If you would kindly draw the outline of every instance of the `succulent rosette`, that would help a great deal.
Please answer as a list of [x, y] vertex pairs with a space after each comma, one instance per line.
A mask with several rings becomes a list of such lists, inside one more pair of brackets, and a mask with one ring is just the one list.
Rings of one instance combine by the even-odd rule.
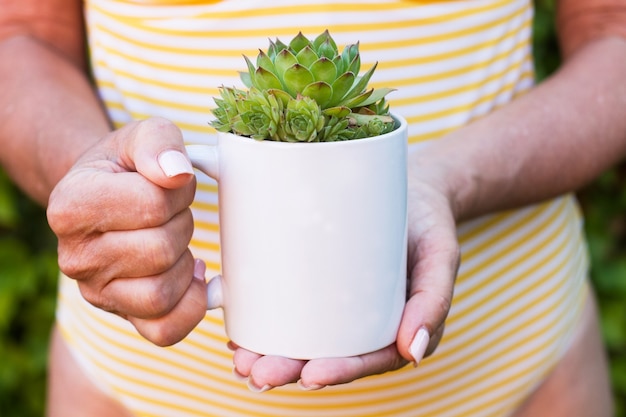
[[219, 131], [230, 132], [260, 140], [299, 142], [339, 141], [375, 136], [389, 132], [395, 128], [395, 123], [389, 112], [385, 97], [392, 89], [386, 88], [374, 89], [367, 86], [376, 68], [376, 64], [359, 77], [361, 62], [358, 43], [346, 46], [341, 53], [330, 33], [326, 31], [311, 41], [300, 33], [287, 45], [278, 40], [270, 43], [267, 52], [260, 50], [255, 63], [244, 56], [249, 71], [240, 74], [242, 81], [248, 90], [225, 87], [220, 88], [221, 98], [215, 98], [216, 108], [211, 111], [216, 118], [211, 125]]

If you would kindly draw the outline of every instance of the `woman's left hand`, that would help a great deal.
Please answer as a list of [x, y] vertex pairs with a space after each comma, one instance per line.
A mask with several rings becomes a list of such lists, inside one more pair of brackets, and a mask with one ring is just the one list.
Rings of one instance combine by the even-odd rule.
[[229, 346], [234, 350], [234, 373], [246, 381], [250, 389], [258, 392], [295, 382], [304, 390], [315, 390], [331, 385], [343, 384], [371, 375], [397, 370], [411, 362], [417, 365], [423, 357], [431, 354], [437, 346], [443, 334], [445, 321], [451, 304], [453, 289], [460, 258], [460, 254], [451, 202], [446, 192], [446, 186], [434, 176], [433, 172], [421, 173], [417, 169], [410, 172], [409, 193], [408, 298], [395, 343], [378, 351], [354, 357], [340, 358], [326, 358], [304, 361], [275, 356], [263, 356], [238, 347], [231, 342]]

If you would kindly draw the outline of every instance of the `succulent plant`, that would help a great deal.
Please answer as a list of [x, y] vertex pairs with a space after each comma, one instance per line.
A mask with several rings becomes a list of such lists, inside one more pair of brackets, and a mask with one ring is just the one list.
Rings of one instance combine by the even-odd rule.
[[255, 63], [244, 56], [249, 71], [239, 74], [247, 90], [230, 87], [219, 87], [220, 98], [214, 98], [217, 107], [211, 110], [216, 119], [210, 123], [217, 131], [230, 132], [260, 140], [268, 140], [294, 142], [311, 142], [340, 141], [375, 136], [389, 132], [395, 128], [395, 122], [390, 115], [385, 96], [393, 90], [388, 88], [368, 89], [368, 84], [376, 68], [376, 63], [360, 77], [359, 73], [361, 65], [358, 43], [346, 46], [341, 53], [329, 32], [325, 31], [312, 41], [300, 33], [290, 41], [288, 45], [279, 40], [271, 41], [267, 52], [260, 50]]

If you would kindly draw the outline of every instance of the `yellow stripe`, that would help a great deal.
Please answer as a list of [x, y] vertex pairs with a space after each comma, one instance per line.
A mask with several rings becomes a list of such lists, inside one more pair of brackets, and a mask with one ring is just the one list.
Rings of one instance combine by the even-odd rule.
[[420, 114], [414, 116], [406, 117], [408, 124], [426, 122], [453, 115], [465, 113], [481, 104], [493, 102], [494, 98], [499, 96], [506, 91], [510, 91], [510, 87], [512, 84], [503, 85], [498, 91], [488, 94], [482, 96], [473, 102], [456, 106], [452, 106], [447, 109], [428, 113]]
[[218, 243], [201, 241], [196, 239], [192, 239], [190, 244], [200, 249], [204, 249], [212, 251], [217, 252], [220, 250], [220, 246]]
[[208, 203], [200, 201], [195, 200], [192, 204], [192, 208], [194, 208], [205, 211], [215, 213], [219, 212], [218, 211], [218, 205], [213, 203]]
[[212, 232], [219, 232], [219, 225], [215, 223], [203, 222], [205, 221], [198, 220], [194, 220], [194, 224], [195, 228]]
[[[499, 248], [493, 255], [469, 269], [462, 270], [459, 275], [459, 280], [463, 280], [470, 276], [486, 269], [497, 260], [505, 256], [511, 252], [517, 247], [523, 245], [535, 237], [534, 231], [537, 231], [547, 227], [558, 220], [558, 227], [545, 239], [536, 245], [533, 249], [522, 255], [521, 254], [505, 268], [482, 280], [479, 285], [472, 286], [462, 293], [455, 297], [454, 301], [457, 303], [473, 295], [487, 286], [494, 280], [505, 273], [525, 263], [530, 259], [542, 259], [541, 254], [548, 244], [554, 241], [558, 236], [563, 235], [567, 219], [563, 217], [559, 211], [555, 212], [538, 224], [533, 224], [533, 229], [517, 240]], [[467, 261], [467, 257], [471, 257], [472, 252], [476, 253], [481, 249], [485, 249], [495, 242], [498, 236], [503, 239], [507, 235], [509, 236], [527, 225], [531, 218], [526, 218], [506, 229], [469, 251], [467, 255], [462, 255], [462, 263]], [[558, 246], [563, 249], [566, 243], [565, 241]]]
[[[534, 263], [532, 267], [508, 281], [511, 285], [505, 286], [482, 299], [481, 303], [477, 303], [463, 310], [463, 315], [469, 315], [481, 309], [492, 300], [497, 300], [505, 293], [510, 291], [514, 284], [521, 282], [530, 275], [537, 273], [537, 271], [544, 267], [568, 245], [565, 241], [549, 253], [546, 253], [541, 261]], [[489, 282], [496, 280], [517, 267], [523, 264], [524, 259], [518, 259], [506, 268], [503, 268], [497, 271], [490, 277]], [[516, 293], [516, 298], [520, 298], [524, 295], [528, 294], [537, 289], [544, 280], [538, 280], [532, 285]], [[553, 267], [550, 271], [543, 274], [543, 277], [549, 277], [554, 275], [561, 268], [565, 268], [567, 259], [563, 259], [557, 267]], [[461, 336], [465, 333], [463, 329], [458, 329], [455, 332], [451, 331], [446, 332], [446, 337], [448, 341], [453, 340]], [[504, 304], [508, 301], [504, 299], [500, 304]], [[450, 324], [456, 320], [451, 317]], [[485, 288], [481, 281], [480, 288]], [[527, 306], [521, 306], [520, 311]], [[474, 293], [474, 287], [470, 290]], [[527, 254], [524, 258], [528, 258]], [[459, 302], [455, 299], [454, 302]]]
[[[327, 26], [312, 26], [305, 29], [301, 26], [291, 28], [271, 27], [259, 29], [247, 29], [239, 26], [233, 27], [233, 31], [216, 30], [212, 31], [203, 31], [195, 29], [191, 31], [184, 31], [165, 28], [145, 26], [141, 28], [147, 33], [166, 34], [180, 37], [189, 36], [196, 38], [252, 37], [279, 36], [293, 36], [300, 31], [309, 30], [314, 33], [321, 33]], [[370, 42], [359, 46], [361, 51], [372, 51], [436, 43], [448, 40], [461, 39], [472, 34], [490, 29], [497, 25], [504, 23], [528, 11], [528, 8], [520, 8], [507, 15], [498, 18], [472, 27], [421, 38], [410, 38], [406, 40]], [[504, 0], [468, 11], [447, 14], [439, 17], [396, 20], [390, 22], [338, 24], [332, 26], [333, 33], [339, 32], [356, 33], [363, 31], [373, 32], [383, 30], [420, 27], [420, 26], [446, 22], [496, 8], [502, 3], [508, 3]], [[224, 49], [202, 49], [192, 48], [181, 45], [171, 47], [157, 42], [153, 43], [141, 41], [105, 27], [100, 24], [95, 24], [97, 29], [122, 42], [139, 46], [145, 49], [155, 49], [159, 51], [179, 54], [194, 55], [198, 54], [225, 57], [238, 57], [242, 52]], [[239, 18], [245, 15], [245, 11], [236, 11], [232, 17]], [[252, 47], [243, 53], [250, 54], [255, 53], [259, 46]], [[122, 23], [125, 19], [119, 16], [111, 16]], [[259, 16], [260, 11], [256, 9], [251, 11], [255, 16]], [[222, 18], [217, 13], [211, 17], [217, 19]], [[336, 5], [333, 5], [333, 13]], [[102, 14], [108, 14], [105, 10]], [[276, 12], [270, 13], [275, 16]], [[133, 18], [133, 28], [135, 23]]]
[[[124, 92], [125, 96], [131, 98], [169, 108], [207, 114], [207, 121], [211, 119], [210, 108], [214, 107], [212, 98], [218, 94], [217, 88], [194, 88], [161, 82], [128, 73], [116, 72], [118, 76], [128, 77], [143, 84], [169, 88], [175, 90], [180, 88], [181, 91], [192, 91], [198, 94], [207, 94], [207, 105], [187, 105], [183, 103], [163, 100], [156, 97], [129, 91]], [[398, 106], [423, 103], [448, 97], [470, 91], [478, 91], [483, 86], [495, 80], [501, 79], [503, 75], [521, 66], [524, 61], [522, 60], [511, 64], [500, 71], [473, 83], [464, 84], [463, 86], [434, 93], [407, 98], [390, 100], [390, 104]], [[450, 78], [461, 76], [477, 69], [486, 67], [491, 64], [508, 56], [526, 45], [518, 45], [514, 50], [501, 53], [481, 62], [473, 63], [467, 66], [447, 71], [441, 71], [435, 74], [426, 75], [401, 79], [396, 79], [391, 83], [384, 84], [392, 84], [394, 88], [398, 88], [439, 81]], [[494, 96], [513, 89], [515, 85], [511, 82], [497, 92], [485, 97], [490, 101]], [[468, 104], [453, 110], [467, 111]], [[372, 87], [380, 87], [382, 83], [372, 83]], [[231, 76], [234, 71], [227, 71]], [[429, 117], [427, 114], [421, 117]], [[449, 114], [447, 111], [442, 114]]]
[[[103, 332], [99, 330], [99, 327], [107, 328], [115, 333], [121, 334], [123, 337], [136, 340], [143, 344], [149, 343], [140, 336], [135, 329], [130, 330], [103, 319], [88, 308], [84, 308], [83, 312], [90, 316], [90, 320], [93, 320], [100, 325], [96, 328], [92, 328], [92, 325], [86, 321], [82, 314], [74, 317], [74, 320], [79, 323], [82, 329], [88, 329], [98, 336], [100, 340], [106, 341], [108, 345], [116, 347], [139, 356], [149, 358], [154, 361], [166, 363], [174, 367], [181, 367], [185, 368], [185, 366], [176, 361], [172, 361], [161, 355], [151, 353], [147, 350], [141, 348], [128, 345], [121, 341], [110, 337]], [[215, 357], [230, 358], [230, 355], [224, 351], [212, 348], [208, 345], [202, 345], [201, 348], [206, 352], [211, 354]], [[210, 363], [215, 367], [223, 370], [228, 371], [220, 362], [214, 362], [207, 361], [208, 356], [201, 357], [189, 354], [189, 358], [197, 362], [201, 363], [205, 362]], [[211, 339], [221, 341], [225, 344], [228, 341], [220, 335], [215, 333], [209, 333]], [[195, 372], [195, 368], [187, 368], [188, 371]], [[86, 343], [95, 343], [90, 340], [85, 340]], [[186, 338], [185, 343], [190, 343]], [[204, 376], [210, 377], [209, 373]], [[143, 370], [150, 370], [144, 367]], [[170, 348], [160, 348], [165, 350]], [[138, 368], [141, 365], [136, 364]], [[151, 370], [157, 372], [157, 370]]]
[[[449, 108], [444, 110], [407, 117], [408, 123], [417, 123], [429, 121], [457, 114], [464, 113], [478, 105], [490, 102], [495, 98], [507, 91], [511, 91], [515, 84], [513, 82], [503, 85], [498, 91], [483, 96], [472, 103]], [[409, 139], [409, 143], [415, 143], [435, 139], [458, 128], [460, 126], [450, 126], [450, 127], [418, 135], [412, 135]], [[123, 109], [123, 104], [105, 100], [106, 104], [112, 108], [121, 109], [131, 114], [132, 120], [142, 120], [153, 116], [149, 114], [128, 111], [128, 109]], [[176, 124], [183, 129], [191, 131], [209, 134], [213, 129], [206, 126], [200, 126], [184, 122], [176, 121]], [[393, 99], [389, 100], [391, 105], [414, 104], [422, 102], [428, 102], [429, 97], [425, 95], [425, 98]], [[216, 205], [215, 208], [206, 207], [205, 210], [218, 212]], [[207, 120], [212, 119], [207, 106]], [[446, 96], [446, 93], [441, 93], [442, 97]], [[432, 95], [430, 98], [434, 99], [436, 95]]]
[[[156, 368], [147, 366], [118, 357], [112, 358], [106, 348], [91, 338], [81, 338], [82, 342], [90, 346], [90, 350], [83, 352], [99, 367], [101, 372], [115, 375], [121, 379], [132, 382], [142, 387], [190, 398], [200, 402], [206, 402], [206, 397], [193, 395], [187, 391], [178, 391], [175, 384], [168, 384], [168, 386], [162, 386], [148, 380], [138, 378], [126, 373], [118, 372], [116, 366], [111, 366], [111, 363], [101, 363], [92, 352], [99, 352], [101, 356], [112, 360], [124, 366], [120, 369], [135, 369], [180, 383], [193, 386], [200, 390], [205, 389], [204, 385], [189, 380], [185, 375], [168, 373]], [[237, 397], [236, 390], [246, 389], [241, 383], [229, 378], [222, 378], [213, 372], [209, 373], [203, 371], [199, 368], [192, 368], [180, 362], [169, 360], [166, 356], [152, 355], [149, 351], [136, 349], [117, 340], [110, 338], [101, 332], [93, 325], [85, 323], [83, 317], [75, 316], [76, 321], [83, 322], [81, 327], [87, 327], [98, 336], [99, 341], [104, 341], [110, 346], [114, 346], [141, 356], [148, 357], [158, 362], [162, 362], [186, 372], [218, 382], [224, 389], [214, 388], [215, 393]], [[228, 375], [230, 373], [230, 369], [209, 360], [210, 354], [230, 358], [230, 356], [221, 351], [213, 350], [207, 345], [199, 345], [208, 355], [198, 358], [194, 361], [212, 363], [215, 368], [219, 368]], [[189, 408], [175, 405], [160, 401], [162, 405], [188, 412], [194, 412]], [[99, 317], [88, 312], [93, 319], [108, 327], [108, 323], [101, 321]], [[246, 409], [232, 407], [231, 410], [242, 412], [248, 411]], [[128, 393], [133, 397], [140, 397], [136, 392]], [[225, 387], [232, 387], [234, 390], [226, 390]], [[116, 387], [121, 393], [125, 392], [118, 387]], [[155, 397], [151, 399], [152, 403], [156, 401]], [[262, 403], [265, 401], [258, 401], [255, 403]], [[267, 405], [272, 403], [268, 400]], [[190, 343], [187, 339], [185, 343]]]
[[197, 188], [198, 190], [211, 193], [217, 193], [218, 187], [216, 184], [198, 183]]
[[[144, 59], [123, 52], [118, 48], [105, 45], [97, 45], [106, 51], [109, 56], [115, 56], [151, 67], [178, 73], [222, 77], [231, 77], [237, 73], [232, 69], [195, 67], [171, 62], [166, 63]], [[469, 54], [488, 48], [504, 40], [499, 38], [497, 43], [492, 40], [456, 50], [422, 57], [404, 58], [393, 60], [388, 60], [379, 63], [379, 68], [398, 68], [422, 65]], [[218, 59], [224, 55], [223, 51], [203, 50], [190, 50], [186, 51], [176, 48], [174, 53], [188, 57], [196, 56], [211, 57]], [[412, 47], [425, 43], [440, 42], [447, 39], [438, 39], [434, 36], [420, 42], [411, 39], [407, 40], [401, 45], [395, 43], [381, 46], [381, 50], [403, 46]], [[168, 48], [158, 44], [147, 44], [136, 40], [122, 39], [129, 44], [142, 47], [143, 50], [155, 49], [166, 52]], [[246, 51], [228, 50], [230, 57], [240, 57], [244, 54], [256, 53], [257, 48]], [[528, 28], [529, 22], [510, 31], [505, 35], [505, 39], [517, 34], [521, 31]], [[126, 71], [123, 75], [129, 78], [141, 81], [148, 79], [153, 82], [150, 78], [141, 77], [135, 72], [131, 73]], [[504, 51], [496, 56], [500, 58], [507, 56], [527, 43], [516, 44], [515, 49]], [[469, 68], [477, 68], [494, 61], [490, 60], [482, 63], [473, 63]], [[365, 70], [374, 63], [362, 63], [362, 69]], [[458, 75], [462, 69], [457, 69], [449, 75]], [[245, 63], [242, 57], [240, 67], [244, 69]], [[159, 83], [166, 88], [171, 87], [166, 83]], [[472, 34], [468, 29], [462, 36]], [[173, 84], [170, 86], [178, 88], [179, 84]], [[102, 59], [97, 64], [103, 65]], [[467, 67], [462, 73], [468, 72]]]
[[[415, 5], [410, 2], [380, 3], [338, 3], [324, 5], [295, 3], [287, 7], [262, 7], [245, 10], [224, 11], [211, 9], [205, 13], [200, 13], [188, 18], [219, 20], [238, 19], [252, 17], [259, 18], [264, 17], [277, 18], [282, 15], [304, 15], [316, 13], [338, 13], [373, 12], [409, 9], [414, 11]], [[365, 29], [371, 31], [383, 29], [394, 29], [400, 27], [415, 27], [427, 25], [433, 25], [469, 17], [473, 15], [489, 12], [510, 3], [506, 0], [499, 0], [480, 7], [466, 8], [460, 11], [447, 13], [441, 16], [425, 17], [401, 21], [373, 23], [369, 21], [366, 27], [361, 24], [338, 25], [333, 27], [333, 32], [351, 32]], [[157, 27], [147, 29], [160, 33], [177, 36], [185, 36], [220, 37], [227, 33], [229, 37], [265, 36], [268, 30], [248, 29], [234, 26], [232, 32], [187, 30]], [[101, 14], [122, 22], [135, 26], [145, 21], [145, 17], [122, 16], [118, 11], [112, 12], [103, 8], [96, 2], [91, 2], [90, 8]], [[278, 36], [293, 36], [301, 30], [305, 32], [304, 27], [299, 26], [294, 28], [273, 27], [271, 32]], [[326, 25], [322, 26], [306, 26], [306, 28], [314, 33], [320, 33], [326, 29]], [[112, 6], [110, 10], [116, 10]], [[158, 21], [158, 17], [153, 18]]]
[[[480, 69], [486, 68], [490, 65], [500, 60], [505, 59], [519, 50], [527, 46], [523, 44], [519, 44], [514, 49], [489, 57], [489, 59], [479, 62], [470, 63], [469, 65], [445, 71], [439, 71], [436, 73], [411, 77], [394, 79], [392, 82], [394, 88], [399, 88], [403, 86], [412, 86], [440, 81], [465, 75], [470, 72]], [[501, 79], [503, 75], [514, 69], [518, 69], [526, 61], [524, 56], [519, 61], [510, 63], [509, 65], [498, 72], [491, 75], [475, 83], [464, 85], [462, 91], [470, 89], [475, 89], [495, 79]], [[373, 87], [381, 87], [380, 82], [372, 84]]]

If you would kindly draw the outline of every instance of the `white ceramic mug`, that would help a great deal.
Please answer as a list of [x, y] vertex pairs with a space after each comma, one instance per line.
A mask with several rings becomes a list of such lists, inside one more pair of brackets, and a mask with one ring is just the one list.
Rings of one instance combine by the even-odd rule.
[[209, 308], [223, 307], [227, 335], [239, 346], [261, 354], [303, 359], [353, 356], [377, 350], [394, 343], [405, 302], [407, 225], [407, 124], [403, 118], [395, 116], [399, 127], [395, 131], [378, 137], [341, 142], [319, 143], [284, 143], [258, 140], [220, 133], [216, 146], [190, 145], [187, 150], [193, 165], [218, 181], [220, 231], [222, 274], [209, 282]]

